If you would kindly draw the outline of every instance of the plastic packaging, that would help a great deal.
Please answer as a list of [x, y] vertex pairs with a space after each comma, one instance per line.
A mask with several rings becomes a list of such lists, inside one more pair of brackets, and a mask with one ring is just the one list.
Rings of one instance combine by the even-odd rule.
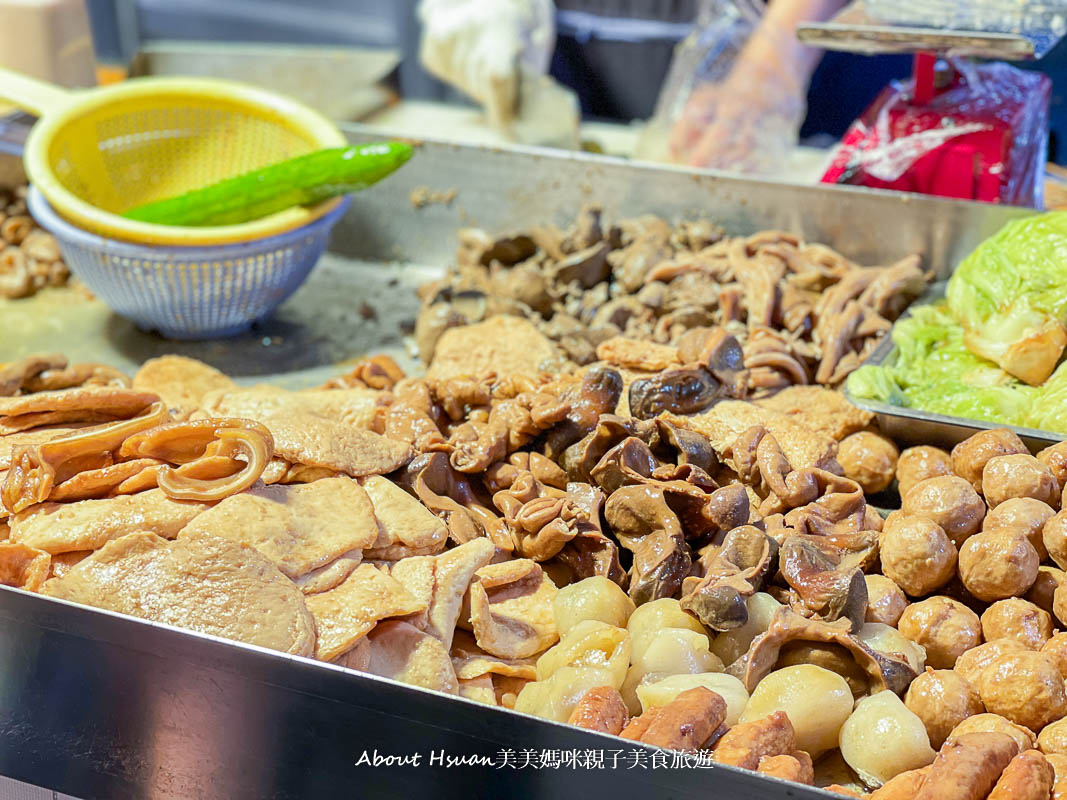
[[768, 173], [780, 166], [793, 145], [805, 112], [804, 90], [796, 76], [774, 63], [756, 63], [738, 59], [754, 36], [772, 35], [759, 27], [763, 5], [757, 0], [702, 0], [694, 29], [677, 47], [653, 116], [640, 137], [635, 153], [638, 158], [661, 161], [690, 161], [696, 138], [714, 126], [718, 145], [714, 157], [700, 161], [700, 165], [756, 173]]
[[975, 65], [963, 62], [940, 63], [931, 97], [926, 103], [915, 99], [915, 81], [893, 82], [846, 132], [822, 181], [1034, 207], [1041, 207], [1043, 194], [1042, 176], [1047, 156], [1048, 125], [1051, 82], [1046, 76], [1000, 63]]

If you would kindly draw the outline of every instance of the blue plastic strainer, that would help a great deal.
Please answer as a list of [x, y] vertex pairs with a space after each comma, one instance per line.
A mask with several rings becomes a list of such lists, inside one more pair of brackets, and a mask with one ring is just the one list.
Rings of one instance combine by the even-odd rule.
[[269, 315], [302, 284], [327, 246], [330, 231], [350, 204], [347, 196], [335, 209], [308, 224], [276, 236], [236, 244], [196, 247], [139, 245], [98, 236], [75, 226], [59, 216], [35, 187], [31, 186], [27, 198], [28, 209], [36, 222], [55, 236], [69, 270], [117, 313], [133, 321], [140, 328], [158, 331], [172, 339], [204, 339], [234, 335], [246, 331], [253, 323]]

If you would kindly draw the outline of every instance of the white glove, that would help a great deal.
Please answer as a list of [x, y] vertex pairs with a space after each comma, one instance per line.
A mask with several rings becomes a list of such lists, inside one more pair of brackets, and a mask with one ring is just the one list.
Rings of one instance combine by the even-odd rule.
[[439, 78], [455, 86], [483, 105], [492, 124], [506, 129], [514, 117], [518, 91], [518, 71], [520, 63], [541, 74], [546, 73], [555, 42], [554, 9], [552, 0], [421, 0], [418, 13], [423, 26], [420, 59], [426, 69]]

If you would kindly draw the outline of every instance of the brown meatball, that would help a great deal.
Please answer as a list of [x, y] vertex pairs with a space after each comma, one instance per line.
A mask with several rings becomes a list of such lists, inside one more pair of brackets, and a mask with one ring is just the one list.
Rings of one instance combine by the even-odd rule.
[[1017, 640], [1030, 650], [1040, 650], [1053, 634], [1053, 624], [1051, 615], [1034, 604], [1020, 598], [1014, 597], [995, 602], [982, 614], [981, 619], [983, 638], [988, 641], [1004, 638]]
[[1065, 800], [1067, 797], [1067, 755], [1055, 754], [1046, 754], [1046, 759], [1053, 767], [1055, 775], [1055, 779], [1050, 800]]
[[958, 601], [938, 595], [908, 606], [900, 617], [897, 627], [900, 633], [910, 640], [923, 646], [926, 651], [926, 664], [936, 669], [952, 669], [958, 658], [981, 643], [981, 626], [979, 617], [971, 610]]
[[989, 665], [1003, 655], [1011, 653], [1026, 652], [1027, 648], [1019, 642], [1013, 639], [1002, 639], [982, 644], [969, 650], [958, 658], [953, 669], [976, 688], [980, 687], [981, 679], [985, 670]]
[[1039, 567], [1038, 575], [1032, 587], [1026, 594], [1025, 598], [1050, 614], [1054, 614], [1054, 593], [1059, 586], [1067, 577], [1067, 573], [1056, 567], [1044, 565]]
[[902, 521], [908, 518], [908, 515], [900, 509], [892, 510], [886, 517], [881, 528], [881, 533], [886, 533]]
[[948, 582], [954, 576], [958, 554], [956, 548], [940, 526], [926, 518], [917, 516], [904, 519], [880, 536], [880, 553], [883, 573], [910, 596], [921, 597], [929, 594]]
[[1012, 737], [1019, 746], [1020, 752], [1035, 748], [1037, 741], [1037, 737], [1030, 729], [1014, 723], [1000, 715], [992, 713], [980, 713], [967, 718], [954, 728], [946, 741], [950, 743], [969, 733], [995, 732], [1005, 734]]
[[930, 446], [919, 446], [905, 449], [897, 459], [896, 475], [899, 493], [902, 497], [916, 484], [930, 478], [952, 474], [951, 458], [947, 452], [938, 448]]
[[985, 712], [978, 691], [957, 673], [951, 670], [934, 670], [929, 668], [912, 682], [905, 696], [905, 705], [921, 719], [927, 731], [931, 746], [938, 750], [955, 727], [966, 718]]
[[1046, 725], [1038, 735], [1038, 748], [1047, 755], [1054, 754], [1067, 755], [1067, 717]]
[[990, 508], [994, 508], [1010, 498], [1030, 497], [1048, 504], [1055, 503], [1059, 496], [1060, 489], [1049, 468], [1028, 453], [993, 457], [987, 462], [983, 471], [982, 484], [982, 492]]
[[1067, 633], [1060, 632], [1053, 635], [1044, 645], [1041, 649], [1041, 652], [1048, 656], [1057, 667], [1063, 677], [1067, 682]]
[[873, 432], [861, 431], [846, 437], [839, 444], [837, 459], [844, 471], [845, 476], [858, 482], [866, 494], [875, 494], [887, 488], [894, 478], [899, 454], [897, 447], [886, 438]]
[[868, 599], [865, 621], [885, 624], [895, 627], [901, 615], [908, 605], [908, 601], [904, 593], [891, 579], [879, 574], [865, 575]]
[[1039, 452], [1036, 457], [1039, 461], [1048, 466], [1060, 486], [1067, 488], [1067, 440], [1050, 446]]
[[1062, 569], [1067, 570], [1067, 510], [1062, 510], [1050, 518], [1042, 528], [1042, 540], [1049, 557]]
[[966, 589], [977, 598], [988, 602], [1025, 594], [1033, 584], [1038, 574], [1039, 559], [1036, 551], [1024, 534], [1016, 529], [1001, 528], [982, 532], [971, 537], [961, 547], [958, 560], [960, 577]]
[[953, 470], [956, 474], [969, 482], [976, 491], [981, 491], [984, 467], [989, 460], [998, 456], [1017, 454], [1026, 454], [1030, 452], [1016, 434], [1006, 429], [997, 429], [980, 432], [957, 444], [952, 450], [951, 459]]
[[1018, 497], [1004, 501], [988, 512], [983, 523], [983, 529], [991, 529], [1001, 527], [1013, 527], [1024, 531], [1034, 547], [1042, 561], [1047, 557], [1047, 552], [1042, 540], [1042, 528], [1056, 512], [1046, 503], [1030, 497]]
[[1042, 653], [1028, 651], [1006, 654], [995, 660], [984, 670], [979, 687], [979, 693], [987, 710], [1034, 731], [1040, 731], [1046, 724], [1067, 715], [1067, 690], [1062, 677], [1050, 658]]
[[957, 546], [979, 530], [986, 511], [986, 504], [974, 489], [962, 478], [955, 476], [939, 476], [919, 483], [912, 487], [903, 498], [902, 509], [907, 515], [924, 517], [938, 524]]
[[1062, 583], [1055, 591], [1053, 597], [1053, 615], [1062, 623], [1067, 625], [1067, 596], [1067, 583]]

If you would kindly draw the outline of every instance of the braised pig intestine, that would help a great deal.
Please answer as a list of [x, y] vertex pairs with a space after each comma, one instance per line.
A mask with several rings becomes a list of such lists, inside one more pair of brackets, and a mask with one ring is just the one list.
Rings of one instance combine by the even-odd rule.
[[[923, 291], [928, 279], [915, 255], [885, 267], [861, 267], [830, 248], [782, 231], [765, 231], [746, 237], [692, 237], [683, 232], [695, 223], [683, 223], [672, 232], [666, 222], [653, 216], [606, 225], [598, 208], [582, 209], [570, 233], [540, 227], [536, 235], [520, 234], [495, 238], [482, 231], [463, 231], [456, 270], [422, 292], [421, 328], [472, 324], [499, 313], [526, 316], [580, 365], [592, 363], [602, 342], [617, 336], [672, 345], [691, 328], [725, 325], [743, 342], [753, 392], [813, 381], [836, 386], [861, 363], [903, 308]], [[421, 356], [428, 362], [433, 355], [434, 337], [419, 337]]]
[[54, 391], [86, 385], [105, 385], [130, 386], [130, 378], [113, 367], [104, 364], [86, 363], [69, 365], [66, 357], [59, 354], [38, 354], [0, 366], [0, 396], [13, 396], [22, 392]]
[[84, 470], [108, 467], [112, 462], [111, 455], [128, 437], [166, 421], [169, 416], [163, 402], [157, 401], [139, 415], [131, 419], [80, 431], [41, 444], [19, 447], [13, 454], [12, 463], [0, 492], [4, 507], [11, 512], [17, 512], [48, 499], [54, 487]]
[[35, 445], [27, 445], [16, 449], [1, 490], [3, 503], [9, 513], [16, 513], [38, 503], [49, 501], [70, 501], [137, 492], [157, 486], [172, 499], [215, 501], [246, 489], [259, 479], [273, 455], [273, 438], [263, 425], [249, 420], [215, 419], [170, 423], [163, 402], [156, 402], [140, 415], [131, 419], [87, 429]]
[[119, 450], [119, 457], [153, 458], [179, 465], [160, 467], [157, 474], [158, 487], [171, 498], [184, 500], [217, 501], [248, 488], [258, 480], [271, 460], [274, 445], [273, 438], [265, 426], [252, 420], [236, 419], [206, 419], [189, 422], [168, 423], [134, 435], [123, 442]]

